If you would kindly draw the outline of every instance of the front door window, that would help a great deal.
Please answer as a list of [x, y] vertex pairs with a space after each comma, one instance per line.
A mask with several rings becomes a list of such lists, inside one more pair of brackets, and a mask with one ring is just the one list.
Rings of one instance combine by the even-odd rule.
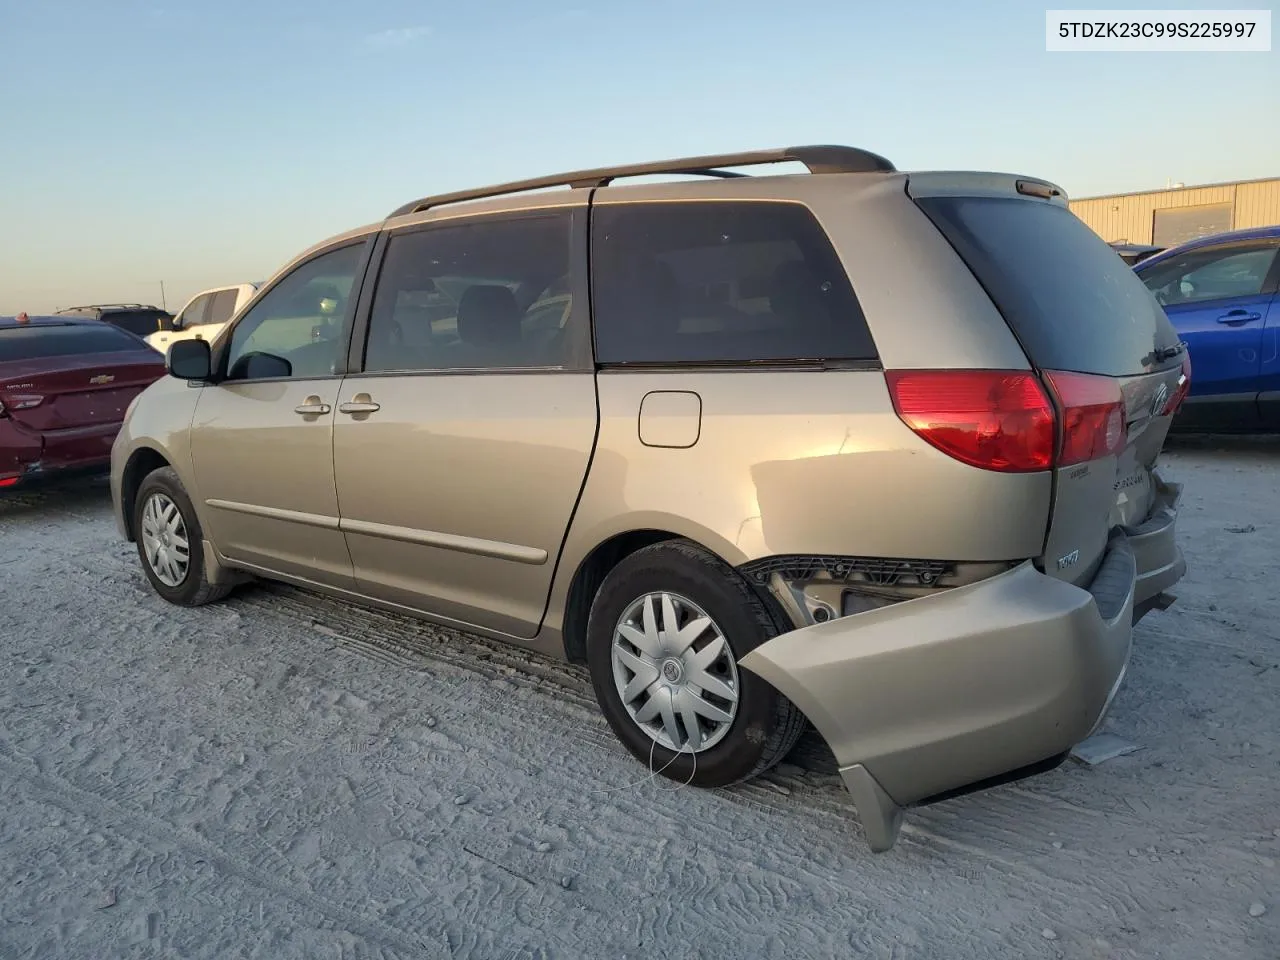
[[346, 347], [345, 331], [356, 277], [363, 262], [364, 242], [335, 249], [306, 262], [270, 289], [236, 324], [231, 333], [225, 368], [227, 380], [322, 378], [335, 375]]

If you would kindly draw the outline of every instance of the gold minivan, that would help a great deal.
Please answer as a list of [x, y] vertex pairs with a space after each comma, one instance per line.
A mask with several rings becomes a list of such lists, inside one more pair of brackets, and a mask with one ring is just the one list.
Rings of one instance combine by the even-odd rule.
[[[1186, 353], [1156, 301], [1118, 256], [1068, 211], [1061, 189], [1041, 179], [1000, 174], [897, 171], [885, 158], [854, 148], [820, 145], [577, 172], [411, 201], [382, 221], [324, 240], [268, 280], [215, 343], [186, 339], [169, 347], [169, 373], [134, 402], [112, 452], [116, 519], [160, 596], [188, 607], [219, 599], [244, 580], [260, 576], [411, 614], [586, 664], [602, 710], [622, 743], [642, 762], [678, 781], [711, 788], [750, 778], [778, 763], [810, 722], [832, 748], [874, 850], [893, 845], [904, 808], [1051, 767], [1100, 723], [1126, 672], [1134, 620], [1173, 601], [1165, 592], [1186, 570], [1174, 533], [1179, 490], [1155, 469], [1171, 419], [1189, 388]], [[799, 164], [805, 172], [747, 176], [773, 162]], [[675, 181], [618, 183], [651, 174], [684, 174]]]

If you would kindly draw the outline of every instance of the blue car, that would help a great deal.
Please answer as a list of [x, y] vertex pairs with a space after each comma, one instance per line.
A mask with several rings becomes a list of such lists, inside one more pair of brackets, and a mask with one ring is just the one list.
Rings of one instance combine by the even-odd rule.
[[1280, 430], [1280, 257], [1280, 229], [1279, 225], [1206, 236], [1164, 251], [1136, 264], [1134, 269], [1162, 305], [1183, 341], [1188, 344], [1192, 370], [1190, 394], [1173, 424], [1174, 430], [1241, 433]]

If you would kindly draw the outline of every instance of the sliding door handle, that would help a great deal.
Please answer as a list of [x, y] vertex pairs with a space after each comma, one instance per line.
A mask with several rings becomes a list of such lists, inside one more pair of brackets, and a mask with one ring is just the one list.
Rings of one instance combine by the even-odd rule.
[[339, 405], [338, 410], [345, 414], [368, 414], [380, 410], [380, 405], [372, 400], [371, 396], [367, 393], [358, 393], [350, 400]]
[[331, 409], [330, 405], [323, 402], [319, 396], [313, 395], [306, 398], [304, 402], [294, 408], [295, 412], [304, 416], [321, 416], [329, 413]]

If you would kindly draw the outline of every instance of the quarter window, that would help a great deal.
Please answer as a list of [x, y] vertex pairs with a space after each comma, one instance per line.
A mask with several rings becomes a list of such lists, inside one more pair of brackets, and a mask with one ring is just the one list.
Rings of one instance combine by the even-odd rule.
[[513, 217], [485, 217], [461, 224], [436, 226], [395, 235], [389, 242], [372, 304], [364, 364], [365, 372], [562, 367], [569, 361], [574, 307], [570, 281], [572, 210]]
[[234, 380], [282, 377], [317, 378], [334, 376], [346, 348], [345, 321], [358, 270], [363, 262], [364, 243], [356, 243], [322, 254], [300, 265], [276, 284], [233, 326], [227, 360], [227, 379]]
[[807, 208], [792, 202], [643, 202], [600, 205], [592, 214], [593, 299], [597, 360], [602, 363], [739, 363], [809, 360], [875, 360], [875, 347], [850, 283], [825, 233]]
[[105, 314], [104, 318], [112, 324], [140, 337], [144, 337], [159, 330], [159, 314], [153, 311], [120, 311]]

